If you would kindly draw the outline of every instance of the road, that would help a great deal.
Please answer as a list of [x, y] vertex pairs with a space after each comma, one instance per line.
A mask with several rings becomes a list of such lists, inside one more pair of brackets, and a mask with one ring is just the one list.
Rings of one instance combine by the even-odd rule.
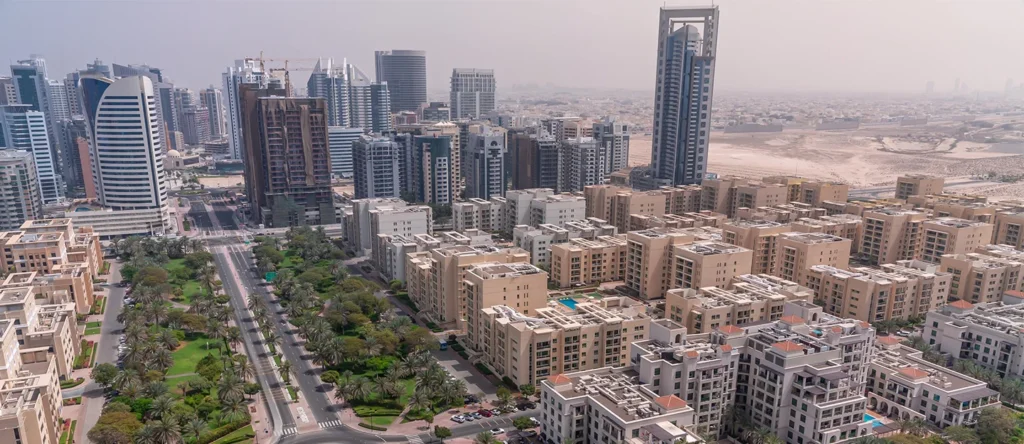
[[[117, 321], [117, 317], [121, 313], [126, 289], [111, 285], [108, 290], [108, 298], [101, 328], [101, 336], [97, 347], [96, 364], [107, 363], [116, 363], [118, 339], [124, 326]], [[103, 389], [98, 383], [92, 382], [78, 391], [70, 390], [62, 392], [64, 397], [83, 396], [83, 406], [84, 414], [80, 428], [83, 432], [82, 436], [96, 424], [104, 406]], [[111, 261], [109, 281], [112, 285], [120, 282], [121, 278], [120, 272], [121, 264]]]

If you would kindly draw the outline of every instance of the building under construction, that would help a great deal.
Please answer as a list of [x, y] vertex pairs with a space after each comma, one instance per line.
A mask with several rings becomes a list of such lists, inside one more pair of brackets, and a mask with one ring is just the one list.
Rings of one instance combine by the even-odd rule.
[[253, 221], [266, 227], [283, 227], [310, 224], [332, 224], [336, 222], [332, 193], [326, 102], [321, 98], [306, 98], [286, 97], [285, 88], [278, 82], [272, 82], [266, 87], [254, 84], [242, 84], [239, 88], [240, 106], [245, 154], [246, 191], [251, 205], [250, 216]]

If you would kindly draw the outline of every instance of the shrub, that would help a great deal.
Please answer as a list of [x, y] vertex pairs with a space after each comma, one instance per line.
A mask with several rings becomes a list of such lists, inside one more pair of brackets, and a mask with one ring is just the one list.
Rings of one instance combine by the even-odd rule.
[[378, 431], [387, 431], [387, 427], [381, 427], [361, 422], [358, 425], [361, 427], [371, 430]]
[[355, 413], [359, 417], [382, 416], [397, 416], [402, 413], [403, 409], [394, 407], [370, 405], [360, 405], [352, 407]]
[[494, 375], [493, 374], [493, 372], [483, 364], [481, 363], [476, 363], [475, 366], [478, 370], [486, 376]]
[[197, 443], [198, 444], [208, 444], [221, 438], [245, 426], [249, 425], [251, 418], [247, 414], [242, 418], [219, 427], [201, 435]]

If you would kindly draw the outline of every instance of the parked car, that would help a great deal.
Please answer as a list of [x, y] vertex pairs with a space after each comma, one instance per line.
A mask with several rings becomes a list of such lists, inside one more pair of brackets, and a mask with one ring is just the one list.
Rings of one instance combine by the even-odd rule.
[[490, 411], [493, 415], [497, 416], [502, 414], [503, 413], [501, 409], [497, 409], [497, 408], [495, 409], [491, 409]]
[[505, 433], [505, 430], [502, 428], [493, 428], [495, 429], [491, 429], [490, 432], [493, 436], [497, 436]]
[[475, 412], [471, 414], [474, 419], [482, 419], [483, 417], [483, 415], [477, 412]]
[[494, 415], [493, 414], [490, 410], [484, 409], [479, 409], [477, 413], [485, 417], [491, 417]]
[[467, 413], [461, 416], [464, 421], [471, 422], [477, 419], [472, 413]]
[[466, 421], [462, 416], [463, 415], [453, 415], [451, 418], [453, 422], [460, 423], [460, 424]]
[[540, 424], [540, 422], [534, 417], [530, 417], [529, 419], [535, 426], [539, 426]]

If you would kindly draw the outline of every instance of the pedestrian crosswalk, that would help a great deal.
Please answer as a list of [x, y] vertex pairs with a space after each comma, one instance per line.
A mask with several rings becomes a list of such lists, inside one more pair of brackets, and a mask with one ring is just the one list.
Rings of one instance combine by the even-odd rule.
[[275, 433], [279, 436], [288, 436], [292, 435], [297, 434], [297, 428], [293, 427], [288, 427], [290, 428], [285, 428], [280, 431]]
[[420, 435], [407, 435], [406, 437], [409, 443], [412, 444], [424, 444], [424, 441], [418, 436]]
[[327, 421], [318, 423], [320, 427], [324, 429], [336, 427], [340, 427], [342, 424], [340, 420], [335, 420], [333, 421]]

